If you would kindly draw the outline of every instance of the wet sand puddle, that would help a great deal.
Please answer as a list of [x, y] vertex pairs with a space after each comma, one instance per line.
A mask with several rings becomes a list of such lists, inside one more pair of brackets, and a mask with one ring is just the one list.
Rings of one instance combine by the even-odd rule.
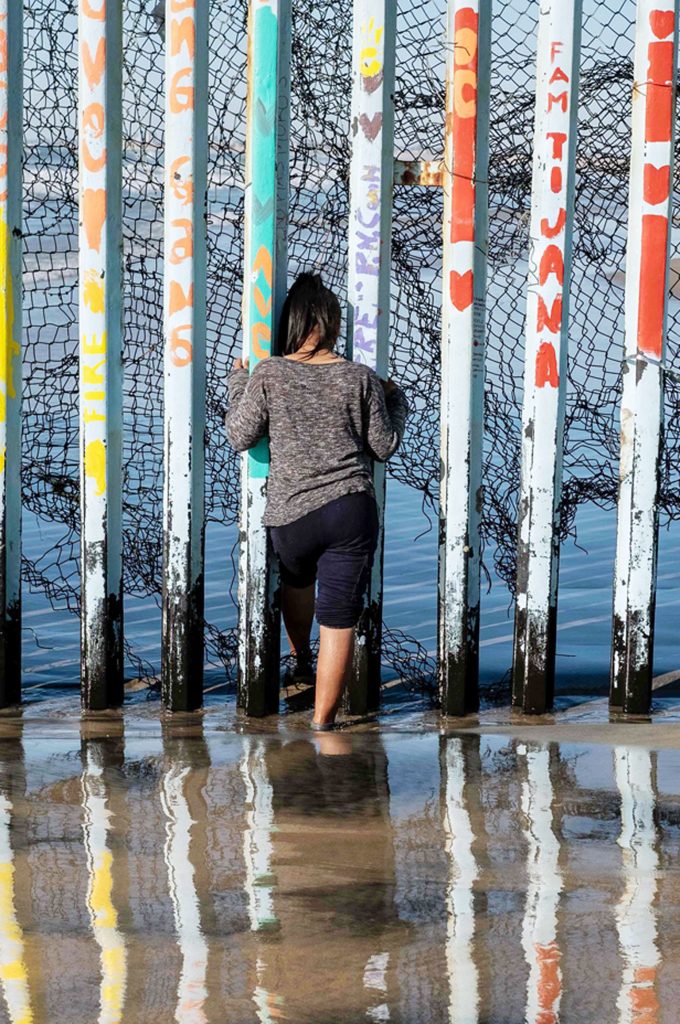
[[388, 731], [314, 736], [281, 724], [278, 732], [238, 734], [206, 715], [204, 725], [163, 726], [127, 719], [123, 723], [2, 722], [0, 735], [0, 1020], [12, 1022], [187, 1022], [335, 1022], [380, 1021], [497, 1024], [580, 1022], [651, 1024], [675, 1021], [680, 994], [680, 861], [680, 750], [605, 743], [557, 743], [493, 734]]

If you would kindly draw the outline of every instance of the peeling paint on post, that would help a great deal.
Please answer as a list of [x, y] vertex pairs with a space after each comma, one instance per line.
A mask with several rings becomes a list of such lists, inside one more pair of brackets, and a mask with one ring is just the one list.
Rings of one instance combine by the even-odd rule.
[[675, 85], [678, 27], [678, 0], [639, 0], [637, 13], [625, 305], [625, 358], [623, 380], [616, 561], [614, 584], [613, 639], [610, 704], [630, 714], [648, 715], [651, 704], [653, 665], [653, 641], [657, 561], [659, 462], [663, 431], [664, 372], [674, 140]]
[[[248, 94], [246, 139], [244, 280], [243, 303], [243, 356], [249, 360], [251, 372], [260, 360], [269, 357], [276, 345], [275, 333], [286, 292], [287, 274], [287, 234], [290, 67], [290, 0], [250, 0], [248, 34]], [[239, 649], [238, 702], [248, 715], [259, 716], [278, 711], [280, 627], [277, 571], [263, 522], [269, 464], [268, 441], [264, 439], [243, 457], [241, 483], [241, 545], [239, 567]]]
[[166, 57], [165, 136], [164, 311], [164, 528], [162, 694], [164, 705], [174, 711], [194, 710], [202, 704], [203, 665], [205, 368], [207, 113], [208, 0], [166, 0], [165, 35]]
[[581, 0], [553, 0], [541, 6], [538, 29], [535, 124], [522, 428], [521, 490], [519, 507], [516, 604], [513, 662], [513, 704], [527, 713], [542, 713], [553, 705], [554, 687], [559, 549], [559, 505], [561, 488], [563, 431], [566, 382], [576, 142], [579, 58], [581, 27]]
[[0, 0], [0, 152], [5, 159], [0, 159], [0, 707], [16, 704], [21, 700], [21, 355], [22, 309], [21, 235], [22, 223], [22, 130], [23, 68], [22, 5], [6, 0]]
[[123, 704], [123, 638], [122, 634], [121, 497], [122, 369], [121, 360], [122, 313], [121, 166], [121, 98], [122, 32], [120, 4], [79, 0], [79, 139], [80, 197], [79, 258], [81, 561], [81, 656], [82, 702], [85, 709], [99, 709]]
[[485, 339], [485, 305], [488, 232], [488, 161], [491, 25], [491, 0], [449, 0], [448, 14], [445, 154], [443, 168], [444, 206], [443, 245], [442, 318], [441, 457], [439, 555], [439, 681], [442, 710], [448, 715], [461, 715], [478, 710], [479, 616], [480, 586], [480, 538]]
[[[372, 368], [383, 378], [388, 376], [389, 348], [390, 259], [394, 167], [393, 138], [393, 105], [396, 34], [396, 5], [388, 0], [353, 0], [353, 25], [350, 197], [350, 216], [348, 250], [348, 349], [352, 358]], [[378, 706], [380, 694], [385, 486], [385, 465], [375, 463], [374, 482], [380, 522], [380, 532], [373, 570], [361, 619], [357, 628], [355, 658], [349, 689], [350, 710], [357, 714]]]

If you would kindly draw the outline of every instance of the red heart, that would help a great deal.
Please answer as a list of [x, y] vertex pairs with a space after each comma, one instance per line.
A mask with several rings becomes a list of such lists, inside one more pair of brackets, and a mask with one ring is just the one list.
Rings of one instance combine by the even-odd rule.
[[665, 39], [673, 33], [674, 29], [674, 13], [672, 10], [666, 11], [657, 11], [650, 12], [650, 22], [653, 33], [659, 39]]
[[655, 205], [660, 203], [667, 199], [670, 191], [670, 168], [668, 165], [660, 168], [650, 164], [645, 164], [644, 169], [644, 198], [645, 202]]

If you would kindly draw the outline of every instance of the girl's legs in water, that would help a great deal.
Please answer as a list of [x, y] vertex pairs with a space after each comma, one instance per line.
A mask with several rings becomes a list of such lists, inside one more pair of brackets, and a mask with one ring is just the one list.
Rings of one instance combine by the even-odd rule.
[[310, 638], [315, 608], [315, 585], [303, 588], [297, 588], [282, 584], [282, 614], [292, 654], [302, 661], [311, 660], [310, 649]]
[[[320, 648], [317, 668], [314, 722], [321, 724], [332, 723], [339, 707], [352, 663], [354, 644], [354, 628], [338, 629], [320, 626]], [[292, 653], [303, 661], [309, 657], [310, 638], [315, 606], [315, 589], [313, 585], [306, 588], [296, 588], [284, 584], [282, 588], [282, 614]]]
[[354, 643], [354, 628], [331, 628], [320, 625], [320, 649], [317, 667], [315, 708], [313, 720], [315, 724], [326, 724], [333, 723], [340, 704], [345, 686], [348, 680], [353, 657]]

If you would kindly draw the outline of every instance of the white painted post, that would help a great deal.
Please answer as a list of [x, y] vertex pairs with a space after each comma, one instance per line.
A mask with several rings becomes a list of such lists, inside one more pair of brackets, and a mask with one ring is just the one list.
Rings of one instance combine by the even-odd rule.
[[164, 538], [162, 677], [162, 702], [171, 710], [192, 711], [202, 704], [203, 665], [204, 553], [204, 492], [206, 249], [208, 0], [166, 0], [165, 37], [166, 56], [165, 137], [164, 309]]
[[266, 766], [265, 743], [246, 738], [244, 752], [240, 765], [240, 770], [245, 789], [245, 803], [248, 809], [243, 839], [246, 893], [251, 930], [257, 932], [279, 929], [274, 904], [274, 877], [272, 873], [272, 861], [273, 855], [272, 834], [274, 830], [273, 793]]
[[[17, 891], [21, 891], [17, 883], [17, 866], [13, 844], [17, 842], [14, 830], [14, 807], [10, 796], [11, 790], [8, 784], [0, 793], [0, 983], [10, 1023], [31, 1024], [36, 1019], [32, 1003], [27, 961], [25, 936], [17, 913], [16, 900]], [[9, 775], [16, 767], [16, 763], [3, 764], [3, 774]]]
[[522, 436], [521, 487], [519, 510], [515, 628], [513, 662], [513, 704], [528, 713], [542, 713], [553, 704], [554, 687], [559, 547], [559, 505], [561, 488], [563, 431], [566, 383], [577, 116], [578, 79], [581, 24], [581, 0], [550, 0], [540, 7], [537, 50], [536, 105], [529, 256]]
[[[617, 786], [621, 797], [621, 831], [618, 841], [621, 852], [621, 865], [624, 884], [615, 911], [616, 926], [623, 963], [621, 986], [617, 1002], [619, 1024], [638, 1024], [643, 1020], [656, 1021], [659, 1009], [657, 973], [662, 959], [657, 943], [658, 933], [656, 917], [657, 875], [659, 866], [658, 839], [655, 820], [656, 812], [655, 774], [650, 751], [639, 748], [623, 747], [614, 750], [614, 767]], [[642, 1006], [647, 1013], [639, 1013]]]
[[528, 885], [522, 933], [522, 943], [529, 971], [525, 1019], [528, 1024], [541, 1024], [545, 1021], [558, 1021], [562, 994], [561, 952], [557, 936], [557, 918], [563, 882], [559, 864], [560, 847], [553, 828], [553, 788], [550, 773], [550, 752], [548, 748], [535, 749], [522, 744], [517, 747], [518, 757], [525, 761], [526, 774], [522, 783], [521, 804], [525, 826], [523, 830], [527, 846], [527, 863]]
[[22, 221], [23, 5], [9, 0], [0, 0], [0, 707], [16, 704], [21, 701], [21, 356], [22, 310], [21, 234]]
[[98, 755], [97, 743], [85, 743], [83, 752], [84, 762], [81, 778], [81, 797], [83, 812], [83, 838], [87, 858], [88, 878], [87, 902], [92, 932], [100, 951], [101, 976], [99, 1021], [109, 1024], [118, 1024], [124, 1020], [127, 979], [127, 950], [124, 936], [118, 926], [118, 914], [114, 901], [114, 856], [111, 844], [111, 815], [108, 790], [103, 766]]
[[165, 819], [166, 840], [164, 847], [164, 859], [168, 874], [168, 885], [182, 965], [178, 984], [175, 1020], [198, 1024], [206, 1024], [205, 1005], [208, 997], [207, 978], [209, 951], [207, 941], [201, 926], [200, 908], [194, 866], [191, 855], [192, 830], [197, 824], [192, 815], [185, 789], [194, 767], [178, 761], [170, 766], [161, 778], [160, 797]]
[[446, 958], [449, 987], [449, 1024], [478, 1024], [480, 996], [479, 972], [474, 957], [475, 918], [474, 888], [479, 876], [479, 866], [473, 850], [475, 838], [472, 820], [466, 797], [466, 786], [477, 786], [479, 781], [466, 778], [465, 740], [449, 737], [444, 740], [445, 761], [442, 767], [445, 773], [445, 794], [444, 827], [446, 838], [446, 850], [450, 865], [446, 898], [447, 922]]
[[79, 0], [79, 138], [80, 196], [79, 271], [81, 503], [81, 667], [83, 707], [97, 709], [123, 704], [123, 631], [121, 541], [122, 324], [121, 153], [121, 99], [122, 43], [121, 5], [100, 0]]
[[[278, 323], [286, 292], [287, 268], [288, 142], [289, 134], [290, 56], [290, 0], [250, 0], [248, 34], [248, 98], [246, 136], [244, 285], [243, 296], [243, 357], [249, 360], [251, 373], [258, 361], [276, 352]], [[269, 464], [268, 442], [264, 438], [258, 446], [243, 456], [241, 483], [241, 546], [239, 568], [239, 666], [238, 701], [248, 715], [259, 716], [278, 711], [279, 688], [280, 621], [278, 599], [278, 576], [263, 522]]]
[[488, 168], [491, 25], [491, 0], [448, 0], [445, 142], [442, 182], [444, 190], [442, 316], [441, 458], [439, 556], [439, 676], [441, 705], [445, 714], [461, 715], [478, 710], [480, 567], [480, 525], [482, 498], [482, 447], [484, 403], [485, 303], [488, 236]]
[[621, 414], [621, 435], [610, 704], [630, 714], [648, 715], [651, 703], [658, 530], [659, 461], [663, 432], [663, 397], [673, 163], [678, 20], [678, 0], [639, 0], [637, 12], [625, 304], [625, 357]]
[[[389, 357], [390, 257], [394, 167], [393, 96], [394, 90], [396, 30], [396, 5], [389, 0], [353, 0], [353, 25], [350, 196], [348, 254], [348, 350], [354, 360], [369, 366], [383, 378], [387, 378]], [[380, 532], [374, 565], [362, 618], [357, 628], [354, 670], [349, 688], [350, 710], [357, 714], [378, 706], [380, 693], [385, 487], [385, 466], [375, 463], [374, 482], [380, 522]]]

